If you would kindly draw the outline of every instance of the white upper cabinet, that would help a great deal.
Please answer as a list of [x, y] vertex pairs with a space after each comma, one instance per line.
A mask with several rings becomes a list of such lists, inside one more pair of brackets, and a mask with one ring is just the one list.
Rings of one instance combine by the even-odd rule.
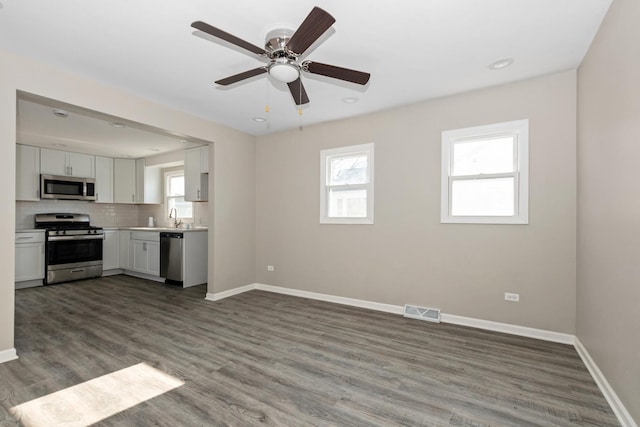
[[113, 191], [114, 193], [113, 202], [117, 203], [138, 204], [159, 204], [162, 202], [161, 189], [162, 191], [160, 167], [145, 167], [145, 159], [120, 159], [116, 158], [114, 161], [114, 186]]
[[96, 199], [95, 203], [113, 203], [114, 201], [113, 189], [114, 181], [114, 159], [100, 156], [96, 156], [95, 161], [95, 172], [96, 180], [95, 185]]
[[80, 177], [89, 178], [95, 178], [95, 156], [84, 154], [53, 150], [45, 148], [41, 148], [40, 169], [42, 174]]
[[145, 159], [138, 159], [136, 162], [136, 203], [145, 204], [160, 204], [162, 201], [161, 169], [158, 167], [146, 167]]
[[16, 200], [27, 201], [38, 201], [40, 197], [40, 148], [18, 144], [16, 146]]
[[129, 204], [136, 203], [135, 195], [136, 191], [136, 162], [132, 159], [124, 159], [116, 158], [114, 161], [114, 203], [125, 203]]
[[209, 145], [185, 150], [185, 201], [208, 201], [208, 183], [209, 161]]

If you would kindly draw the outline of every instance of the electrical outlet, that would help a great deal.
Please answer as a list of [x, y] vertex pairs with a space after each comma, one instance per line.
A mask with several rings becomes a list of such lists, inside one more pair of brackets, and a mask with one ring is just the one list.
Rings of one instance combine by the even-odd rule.
[[267, 265], [267, 271], [272, 272], [274, 271], [274, 266], [272, 265]]
[[504, 297], [505, 300], [515, 302], [519, 302], [519, 294], [515, 293], [513, 293], [505, 292]]

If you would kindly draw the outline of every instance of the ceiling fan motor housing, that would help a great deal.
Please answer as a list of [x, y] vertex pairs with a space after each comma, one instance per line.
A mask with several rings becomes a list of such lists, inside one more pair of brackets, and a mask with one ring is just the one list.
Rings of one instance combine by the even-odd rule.
[[293, 30], [285, 29], [275, 29], [268, 32], [266, 36], [265, 49], [269, 58], [285, 57], [289, 59], [294, 59], [298, 56], [289, 50], [286, 46], [294, 32]]

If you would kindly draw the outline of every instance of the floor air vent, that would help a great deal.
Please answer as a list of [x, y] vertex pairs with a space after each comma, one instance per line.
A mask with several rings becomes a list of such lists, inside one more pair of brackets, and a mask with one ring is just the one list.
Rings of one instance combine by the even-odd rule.
[[405, 305], [403, 315], [405, 317], [434, 322], [439, 323], [440, 321], [440, 310], [431, 308], [420, 307], [411, 305]]

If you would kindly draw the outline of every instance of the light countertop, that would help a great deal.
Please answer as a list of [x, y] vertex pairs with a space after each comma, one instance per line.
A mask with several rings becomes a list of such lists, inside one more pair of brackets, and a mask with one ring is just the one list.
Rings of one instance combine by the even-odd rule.
[[153, 231], [162, 232], [197, 232], [208, 231], [208, 227], [202, 226], [198, 226], [190, 229], [185, 228], [163, 227], [104, 227], [104, 230], [120, 230], [143, 231], [148, 231], [155, 232]]

